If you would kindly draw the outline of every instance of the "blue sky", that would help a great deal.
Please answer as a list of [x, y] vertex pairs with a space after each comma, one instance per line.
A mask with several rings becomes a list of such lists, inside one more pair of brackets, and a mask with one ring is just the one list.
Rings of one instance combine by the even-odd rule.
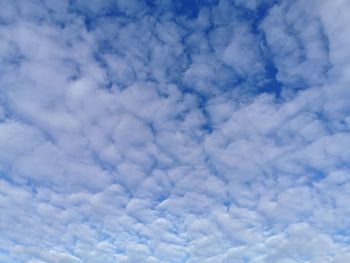
[[350, 2], [346, 0], [275, 1], [263, 0], [172, 1], [168, 0], [16, 0], [12, 1], [0, 0], [0, 190], [0, 262], [109, 263], [157, 263], [339, 263], [350, 262], [349, 216], [350, 180], [350, 54], [348, 50], [350, 43]]

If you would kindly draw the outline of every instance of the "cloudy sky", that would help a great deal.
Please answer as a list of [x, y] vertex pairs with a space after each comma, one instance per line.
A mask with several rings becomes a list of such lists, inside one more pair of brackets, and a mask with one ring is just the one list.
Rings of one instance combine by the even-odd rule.
[[326, 263], [344, 263], [350, 261], [350, 1], [342, 0], [98, 0], [0, 0], [0, 262], [9, 263]]

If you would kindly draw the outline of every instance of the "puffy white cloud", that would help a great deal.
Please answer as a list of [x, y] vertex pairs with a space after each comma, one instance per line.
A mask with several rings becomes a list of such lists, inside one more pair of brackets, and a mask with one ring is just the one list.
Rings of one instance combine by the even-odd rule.
[[347, 262], [350, 253], [348, 196], [350, 192], [349, 168], [350, 150], [349, 61], [347, 48], [350, 34], [347, 27], [350, 7], [346, 0], [328, 1], [206, 1], [193, 7], [184, 4], [183, 8], [194, 8], [194, 16], [168, 1], [14, 1], [0, 1], [0, 134], [0, 261], [9, 262], [275, 262], [318, 262]]

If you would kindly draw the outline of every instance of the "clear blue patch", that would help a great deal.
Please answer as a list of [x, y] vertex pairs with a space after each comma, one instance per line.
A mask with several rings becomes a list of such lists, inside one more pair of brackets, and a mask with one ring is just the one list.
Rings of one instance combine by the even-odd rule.
[[[166, 11], [172, 11], [177, 16], [185, 16], [192, 19], [192, 18], [196, 18], [200, 10], [203, 6], [215, 4], [219, 1], [213, 0], [179, 0], [175, 1], [172, 1], [169, 6], [169, 10]], [[159, 4], [158, 5], [156, 0], [145, 0], [145, 2], [151, 9], [155, 10], [159, 8]], [[161, 4], [163, 4], [162, 1], [157, 2]]]
[[203, 3], [203, 1], [195, 0], [180, 0], [178, 1], [174, 1], [174, 10], [177, 15], [184, 15], [190, 18], [194, 18], [197, 17], [198, 14], [201, 7]]

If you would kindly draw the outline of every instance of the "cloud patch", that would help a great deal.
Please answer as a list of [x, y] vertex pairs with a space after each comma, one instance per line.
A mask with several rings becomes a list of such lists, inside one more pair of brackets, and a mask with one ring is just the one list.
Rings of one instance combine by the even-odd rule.
[[349, 168], [350, 148], [349, 64], [348, 53], [349, 31], [347, 27], [349, 4], [341, 0], [330, 3], [325, 1], [209, 1], [174, 4], [169, 1], [107, 1], [4, 1], [0, 13], [0, 200], [0, 261], [9, 262], [264, 262], [346, 262], [350, 254], [348, 197], [350, 192]]

